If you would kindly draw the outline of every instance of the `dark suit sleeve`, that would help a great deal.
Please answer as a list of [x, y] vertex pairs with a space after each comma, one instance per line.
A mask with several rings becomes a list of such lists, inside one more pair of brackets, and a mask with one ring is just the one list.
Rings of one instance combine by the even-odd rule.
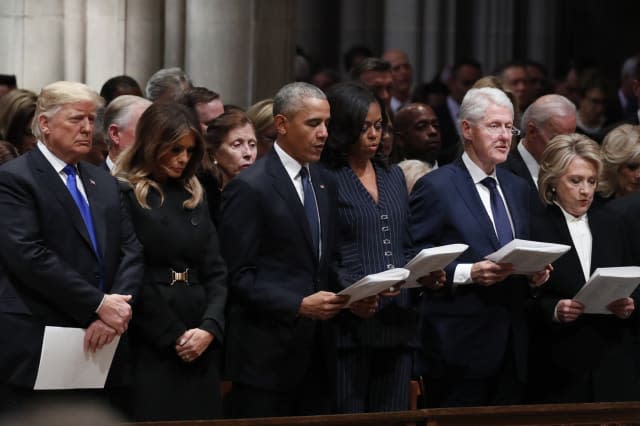
[[143, 261], [143, 249], [137, 238], [132, 224], [130, 207], [125, 198], [125, 194], [119, 191], [120, 210], [121, 214], [120, 227], [120, 261], [118, 267], [110, 293], [115, 294], [131, 295], [135, 298], [142, 280], [144, 268]]
[[221, 255], [218, 236], [214, 225], [210, 222], [208, 242], [206, 251], [203, 255], [202, 263], [199, 267], [201, 280], [206, 292], [207, 304], [203, 317], [202, 324], [198, 327], [213, 334], [219, 343], [223, 343], [223, 331], [225, 326], [224, 319], [224, 312], [227, 295], [227, 272], [226, 265]]
[[[222, 251], [228, 266], [229, 274], [229, 289], [232, 296], [258, 310], [274, 313], [280, 319], [294, 321], [298, 313], [303, 298], [301, 294], [285, 286], [280, 282], [274, 282], [264, 279], [256, 280], [257, 267], [259, 263], [259, 253], [261, 244], [269, 248], [270, 242], [265, 240], [265, 229], [269, 224], [264, 223], [265, 214], [262, 210], [268, 208], [262, 205], [262, 194], [242, 179], [232, 179], [225, 188], [223, 194], [223, 204], [221, 224], [221, 233]], [[277, 253], [271, 253], [270, 257], [277, 257]], [[280, 232], [288, 232], [285, 228]]]
[[46, 213], [38, 210], [46, 207], [37, 204], [34, 192], [37, 190], [21, 177], [5, 170], [0, 173], [0, 209], [3, 213], [0, 217], [0, 229], [5, 230], [5, 237], [0, 239], [0, 258], [6, 259], [6, 267], [14, 278], [15, 286], [22, 286], [35, 293], [43, 300], [70, 316], [80, 324], [85, 325], [92, 320], [104, 294], [85, 279], [66, 263], [53, 251], [44, 245], [41, 229], [41, 221], [46, 221]]
[[[445, 226], [446, 213], [442, 211], [439, 191], [437, 191], [432, 182], [427, 179], [428, 175], [417, 181], [411, 194], [410, 203], [410, 212], [409, 227], [413, 245], [416, 253], [422, 249], [434, 247], [434, 241], [439, 241], [443, 238], [440, 234]], [[459, 262], [454, 260], [445, 269], [449, 283], [453, 277], [456, 266]]]

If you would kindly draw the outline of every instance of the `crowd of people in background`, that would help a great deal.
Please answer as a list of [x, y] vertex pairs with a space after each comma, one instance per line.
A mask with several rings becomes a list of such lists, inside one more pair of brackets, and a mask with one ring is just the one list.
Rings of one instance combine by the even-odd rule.
[[[623, 62], [619, 82], [607, 81], [595, 66], [572, 65], [559, 81], [552, 80], [543, 63], [513, 60], [488, 73], [476, 59], [462, 58], [427, 82], [415, 82], [408, 55], [394, 48], [377, 57], [365, 47], [354, 47], [344, 55], [347, 78], [328, 68], [302, 72], [271, 97], [244, 107], [224, 103], [224, 88], [198, 87], [181, 68], [164, 68], [150, 76], [144, 89], [129, 75], [112, 77], [98, 93], [80, 82], [51, 82], [39, 94], [18, 88], [14, 77], [0, 76], [0, 225], [6, 232], [0, 248], [0, 412], [19, 411], [29, 403], [61, 399], [75, 402], [96, 398], [107, 402], [128, 418], [137, 421], [256, 417], [407, 410], [411, 379], [423, 384], [424, 407], [640, 400], [640, 316], [635, 308], [640, 292], [610, 302], [607, 314], [588, 314], [574, 296], [598, 267], [640, 265], [640, 54]], [[85, 350], [92, 353], [121, 336], [105, 390], [33, 391], [45, 325], [86, 328]], [[462, 242], [469, 248], [446, 268], [419, 278], [419, 287], [405, 288], [400, 281], [379, 294], [351, 303], [340, 291], [365, 276], [405, 265], [421, 249]], [[485, 257], [516, 238], [566, 244], [572, 248], [557, 261], [529, 275], [515, 274], [513, 265], [489, 261]]]

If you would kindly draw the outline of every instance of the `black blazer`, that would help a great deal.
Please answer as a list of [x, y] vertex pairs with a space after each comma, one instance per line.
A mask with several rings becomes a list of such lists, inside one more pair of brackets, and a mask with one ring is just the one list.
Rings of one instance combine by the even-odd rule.
[[[545, 214], [532, 218], [532, 233], [537, 240], [572, 245], [571, 250], [553, 263], [554, 269], [548, 282], [540, 288], [531, 311], [532, 337], [531, 376], [531, 396], [534, 401], [551, 402], [591, 402], [633, 400], [637, 399], [637, 373], [635, 326], [637, 311], [628, 319], [622, 320], [612, 315], [584, 314], [572, 323], [557, 323], [552, 320], [556, 304], [560, 299], [572, 299], [586, 281], [563, 214], [557, 205], [547, 207]], [[625, 266], [631, 264], [623, 242], [622, 233], [619, 222], [602, 209], [592, 208], [588, 215], [589, 226], [592, 234], [592, 251], [590, 276], [597, 267]]]
[[[275, 150], [271, 151], [251, 167], [230, 181], [224, 189], [220, 232], [223, 255], [228, 263], [229, 283], [226, 341], [226, 372], [229, 379], [259, 388], [281, 391], [293, 389], [302, 381], [311, 363], [312, 351], [316, 349], [318, 327], [324, 328], [325, 324], [297, 315], [302, 299], [320, 290], [328, 290], [328, 265], [334, 243], [334, 227], [336, 207], [336, 189], [332, 179], [319, 166], [311, 165], [310, 172], [317, 200], [320, 218], [322, 255], [319, 261], [314, 254], [310, 232], [303, 206], [290, 179]], [[323, 349], [330, 348], [328, 339]]]
[[514, 174], [526, 180], [529, 186], [533, 191], [537, 193], [537, 188], [532, 176], [527, 167], [520, 153], [517, 149], [510, 152], [505, 162], [498, 166], [506, 169], [510, 171]]
[[[44, 325], [86, 328], [97, 317], [95, 312], [105, 293], [135, 294], [142, 277], [142, 251], [133, 231], [128, 210], [121, 200], [116, 180], [102, 169], [81, 161], [78, 167], [90, 205], [96, 235], [102, 258], [102, 267], [94, 252], [85, 226], [78, 209], [63, 181], [38, 148], [0, 167], [0, 228], [6, 231], [0, 242], [0, 368], [0, 378], [2, 382], [31, 387], [34, 383], [39, 361]], [[104, 293], [98, 288], [101, 278], [104, 286]]]
[[446, 104], [442, 106], [434, 109], [440, 124], [440, 128], [442, 147], [438, 159], [438, 164], [441, 166], [450, 163], [459, 158], [462, 153], [462, 143], [456, 129], [457, 123], [457, 117], [452, 117]]

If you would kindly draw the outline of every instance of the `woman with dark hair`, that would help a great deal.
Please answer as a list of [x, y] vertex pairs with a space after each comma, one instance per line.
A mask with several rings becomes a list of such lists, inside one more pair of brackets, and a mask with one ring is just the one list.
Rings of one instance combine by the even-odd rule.
[[152, 104], [142, 115], [137, 126], [135, 143], [118, 161], [115, 173], [123, 181], [123, 194], [130, 207], [137, 236], [144, 247], [145, 277], [135, 302], [135, 315], [130, 328], [134, 363], [131, 405], [135, 421], [202, 419], [216, 418], [222, 415], [219, 387], [220, 349], [224, 327], [224, 309], [226, 301], [226, 267], [220, 253], [216, 231], [210, 219], [202, 187], [195, 174], [205, 153], [204, 141], [199, 130], [199, 124], [186, 107], [175, 104]]
[[[404, 247], [408, 234], [408, 196], [403, 173], [397, 166], [388, 166], [381, 145], [383, 118], [381, 104], [369, 90], [355, 83], [344, 83], [332, 87], [328, 94], [332, 118], [328, 128], [329, 135], [323, 153], [322, 160], [335, 176], [338, 189], [338, 218], [337, 231], [340, 241], [336, 263], [340, 284], [346, 287], [366, 275], [402, 266], [407, 262]], [[409, 384], [412, 367], [412, 355], [419, 342], [417, 331], [418, 321], [417, 304], [418, 294], [416, 290], [398, 290], [394, 288], [381, 294], [353, 304], [337, 318], [337, 412], [362, 412], [407, 410], [409, 401]], [[436, 279], [444, 281], [441, 271], [424, 282], [434, 287]]]

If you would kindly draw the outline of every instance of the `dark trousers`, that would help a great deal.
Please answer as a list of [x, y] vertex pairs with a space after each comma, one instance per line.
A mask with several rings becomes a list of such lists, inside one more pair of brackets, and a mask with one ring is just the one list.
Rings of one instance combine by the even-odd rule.
[[333, 409], [333, 401], [334, 397], [326, 366], [320, 350], [315, 350], [313, 360], [303, 381], [292, 390], [282, 391], [264, 389], [234, 381], [231, 392], [231, 407], [232, 417], [239, 418], [271, 417], [330, 414]]
[[336, 409], [337, 413], [349, 413], [408, 410], [409, 406], [409, 384], [411, 376], [412, 366], [411, 350], [407, 348], [361, 348], [350, 348], [338, 349], [337, 360]]
[[524, 399], [525, 384], [518, 379], [513, 350], [509, 344], [500, 370], [495, 375], [484, 378], [465, 378], [454, 368], [448, 368], [443, 377], [431, 378], [425, 378], [425, 398], [428, 407], [454, 407], [521, 404]]

